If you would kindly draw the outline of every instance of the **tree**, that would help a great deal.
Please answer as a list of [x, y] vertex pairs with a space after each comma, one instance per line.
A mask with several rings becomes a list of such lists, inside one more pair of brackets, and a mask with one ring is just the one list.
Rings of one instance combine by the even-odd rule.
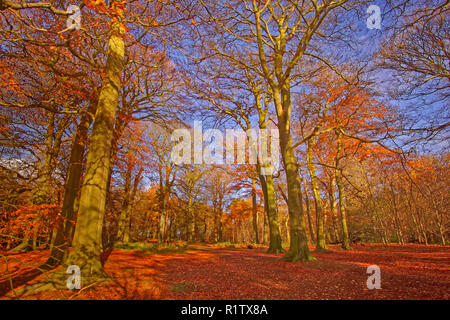
[[[195, 98], [210, 103], [205, 109], [209, 112], [209, 106], [213, 107], [215, 113], [221, 117], [216, 121], [224, 123], [231, 123], [238, 126], [247, 133], [247, 140], [249, 149], [258, 143], [260, 147], [254, 168], [263, 190], [265, 213], [269, 227], [269, 244], [268, 253], [276, 253], [283, 252], [279, 223], [276, 212], [274, 181], [274, 171], [269, 160], [262, 157], [261, 148], [270, 143], [261, 137], [254, 137], [250, 132], [255, 127], [252, 123], [253, 114], [257, 114], [257, 128], [262, 132], [268, 132], [270, 119], [269, 111], [271, 96], [264, 84], [260, 74], [256, 73], [254, 67], [256, 56], [250, 55], [248, 51], [240, 47], [230, 46], [223, 34], [219, 42], [217, 34], [222, 27], [213, 24], [200, 27], [196, 32], [202, 32], [201, 41], [199, 45], [200, 49], [196, 56], [189, 57], [197, 67], [190, 87], [196, 94]], [[205, 13], [202, 19], [209, 20], [209, 13]], [[223, 70], [227, 70], [226, 74]]]
[[[276, 111], [280, 136], [280, 145], [284, 167], [286, 172], [288, 189], [288, 204], [290, 220], [290, 248], [284, 258], [287, 262], [300, 260], [304, 261], [313, 260], [308, 250], [299, 177], [294, 151], [290, 126], [291, 120], [291, 83], [294, 79], [292, 74], [294, 69], [303, 57], [312, 38], [329, 13], [344, 5], [348, 1], [325, 2], [321, 4], [314, 3], [309, 6], [301, 5], [296, 2], [261, 3], [257, 1], [252, 1], [251, 7], [245, 7], [245, 11], [251, 14], [252, 19], [244, 20], [244, 24], [256, 31], [250, 37], [253, 44], [257, 45], [257, 50], [261, 71], [271, 91]], [[303, 31], [299, 42], [296, 35]], [[271, 31], [270, 24], [276, 32]]]
[[439, 142], [448, 139], [449, 116], [444, 105], [448, 105], [449, 97], [448, 93], [450, 76], [448, 60], [449, 54], [448, 50], [449, 28], [446, 17], [447, 1], [433, 0], [431, 1], [419, 1], [409, 2], [405, 8], [396, 14], [397, 16], [384, 39], [380, 44], [380, 50], [374, 53], [375, 62], [374, 73], [382, 73], [387, 75], [382, 86], [386, 88], [380, 97], [388, 95], [389, 99], [399, 101], [399, 117], [397, 125], [399, 129], [397, 135], [403, 134], [408, 138], [402, 144], [413, 146], [420, 142]]
[[167, 241], [168, 203], [177, 176], [178, 168], [172, 161], [171, 156], [171, 151], [174, 144], [170, 139], [170, 128], [167, 128], [154, 125], [148, 128], [148, 132], [149, 138], [147, 142], [149, 144], [150, 152], [150, 158], [152, 163], [151, 167], [157, 170], [157, 179], [159, 188], [158, 192], [160, 216], [159, 223], [158, 242], [161, 243]]
[[207, 167], [203, 165], [188, 165], [183, 167], [178, 178], [177, 185], [177, 189], [184, 195], [186, 203], [186, 209], [184, 210], [185, 218], [185, 230], [186, 240], [189, 242], [193, 242], [197, 240], [196, 227], [198, 227], [198, 217], [195, 209], [196, 201], [201, 191], [201, 186], [200, 184], [205, 175], [208, 171]]
[[213, 227], [214, 225], [213, 240], [216, 242], [223, 242], [223, 217], [224, 211], [226, 204], [226, 198], [228, 194], [229, 194], [233, 187], [236, 188], [236, 185], [232, 185], [233, 180], [237, 180], [241, 177], [233, 179], [233, 172], [227, 172], [226, 168], [218, 166], [212, 170], [209, 181], [208, 188], [210, 190], [214, 220]]
[[100, 255], [102, 251], [102, 230], [110, 162], [111, 144], [121, 81], [121, 75], [123, 68], [125, 52], [124, 34], [125, 30], [122, 24], [123, 9], [120, 3], [113, 1], [111, 5], [117, 11], [111, 24], [111, 34], [109, 40], [108, 57], [105, 68], [105, 76], [100, 90], [98, 103], [92, 130], [89, 139], [89, 151], [87, 157], [86, 169], [81, 190], [78, 213], [71, 250], [65, 265], [78, 265], [83, 275], [83, 281], [85, 285], [107, 277], [102, 265]]
[[149, 158], [149, 149], [147, 145], [146, 132], [147, 128], [142, 122], [132, 122], [125, 130], [119, 143], [120, 147], [118, 153], [117, 165], [122, 168], [124, 179], [123, 198], [121, 206], [116, 240], [118, 245], [127, 244], [130, 240], [131, 216], [135, 202], [135, 200], [139, 185], [143, 177], [143, 173], [145, 165]]

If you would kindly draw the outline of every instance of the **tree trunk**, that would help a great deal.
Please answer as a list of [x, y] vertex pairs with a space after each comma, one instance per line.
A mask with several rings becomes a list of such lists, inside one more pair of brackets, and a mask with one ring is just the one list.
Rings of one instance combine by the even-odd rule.
[[222, 209], [220, 207], [214, 208], [214, 221], [215, 231], [214, 238], [214, 242], [221, 242], [223, 241], [222, 230], [222, 220], [221, 222], [222, 216]]
[[446, 240], [444, 234], [444, 230], [443, 225], [441, 221], [441, 216], [440, 218], [439, 211], [436, 209], [434, 210], [435, 212], [437, 224], [439, 231], [440, 241], [441, 245], [445, 246], [446, 244]]
[[268, 253], [280, 253], [285, 251], [282, 247], [282, 242], [280, 228], [277, 210], [277, 206], [275, 196], [274, 184], [272, 175], [267, 175], [266, 179], [268, 211], [267, 210], [268, 215], [269, 237], [269, 246]]
[[332, 217], [333, 230], [334, 234], [334, 239], [336, 243], [340, 241], [339, 237], [339, 233], [337, 227], [337, 221], [336, 221], [338, 217], [336, 204], [335, 193], [335, 179], [330, 179], [330, 189], [329, 194], [330, 210]]
[[317, 234], [316, 249], [318, 251], [323, 251], [328, 250], [325, 239], [324, 221], [323, 206], [318, 183], [318, 179], [316, 173], [315, 166], [313, 162], [312, 155], [312, 143], [311, 139], [307, 141], [307, 160], [308, 170], [310, 174], [316, 212], [316, 236]]
[[159, 174], [160, 186], [159, 190], [160, 210], [159, 230], [158, 235], [158, 243], [162, 243], [167, 240], [166, 239], [166, 234], [167, 228], [166, 224], [167, 220], [167, 211], [166, 209], [167, 199], [166, 195], [167, 191], [167, 187], [168, 186], [164, 185], [163, 179], [162, 166], [159, 166]]
[[315, 259], [311, 255], [308, 247], [308, 243], [305, 226], [304, 214], [302, 202], [302, 196], [296, 158], [292, 144], [292, 138], [290, 130], [290, 116], [291, 108], [290, 85], [287, 80], [284, 84], [282, 93], [274, 91], [274, 99], [277, 111], [279, 135], [280, 137], [280, 146], [282, 157], [287, 179], [288, 195], [288, 207], [290, 223], [290, 246], [289, 250], [283, 258], [283, 260], [292, 262], [299, 261], [310, 261]]
[[342, 248], [347, 250], [350, 249], [348, 229], [347, 227], [346, 212], [344, 201], [345, 198], [344, 193], [345, 192], [342, 184], [340, 170], [336, 168], [336, 178], [339, 194], [339, 206], [341, 215], [342, 231]]
[[262, 242], [263, 244], [267, 244], [269, 242], [268, 239], [268, 206], [267, 191], [267, 187], [265, 178], [263, 175], [259, 175], [259, 177], [263, 193], [264, 212], [263, 221], [263, 227]]
[[[277, 209], [277, 204], [275, 196], [275, 192], [272, 174], [266, 175], [261, 175], [261, 165], [266, 166], [265, 160], [261, 161], [258, 156], [256, 170], [260, 180], [263, 192], [265, 214], [267, 214], [267, 221], [269, 229], [269, 244], [268, 253], [279, 253], [284, 252], [282, 245], [282, 241]], [[265, 117], [266, 117], [261, 111], [259, 96], [254, 97], [257, 101], [259, 113], [259, 128], [261, 132], [265, 132], [267, 124]], [[263, 144], [268, 142], [266, 140]], [[266, 216], [264, 220], [266, 221]]]
[[93, 128], [91, 135], [85, 175], [81, 192], [77, 221], [71, 250], [65, 265], [78, 265], [81, 271], [83, 286], [91, 283], [108, 277], [104, 271], [101, 260], [102, 246], [102, 232], [109, 172], [113, 130], [121, 84], [121, 75], [123, 68], [125, 51], [122, 28], [120, 21], [116, 21], [112, 27], [106, 65], [104, 72], [105, 76], [103, 81]]
[[192, 195], [193, 194], [189, 193], [188, 204], [188, 210], [187, 233], [187, 241], [189, 242], [193, 242], [194, 240], [195, 234], [194, 236], [195, 230], [195, 214], [193, 208], [193, 202]]
[[[166, 241], [166, 228], [167, 230], [166, 223], [167, 219], [166, 202], [166, 198], [165, 191], [161, 190], [160, 210], [159, 232], [158, 233], [158, 243], [162, 243]], [[163, 188], [160, 189], [164, 189], [164, 186]]]
[[389, 184], [391, 191], [392, 203], [394, 214], [395, 228], [397, 235], [397, 236], [399, 243], [403, 245], [404, 244], [403, 235], [400, 222], [397, 203], [396, 196], [396, 194], [393, 187], [392, 182], [389, 182]]
[[133, 185], [126, 210], [126, 216], [125, 227], [123, 235], [123, 243], [128, 243], [130, 242], [131, 232], [131, 217], [133, 209], [133, 207], [137, 192], [138, 188], [140, 182], [142, 177], [142, 173], [144, 169], [142, 166], [135, 177]]
[[119, 246], [127, 243], [124, 238], [126, 232], [128, 219], [128, 211], [131, 199], [130, 186], [131, 188], [131, 176], [133, 167], [129, 166], [126, 173], [124, 189], [124, 197], [118, 224], [118, 229], [117, 233], [116, 242]]
[[252, 178], [252, 203], [253, 227], [255, 238], [255, 243], [258, 244], [259, 244], [258, 224], [258, 215], [257, 208], [256, 189], [256, 184], [255, 179]]
[[262, 176], [264, 175], [259, 175], [263, 191], [264, 196], [265, 210], [267, 213], [267, 218], [265, 217], [268, 227], [268, 236], [269, 244], [268, 253], [279, 253], [284, 252], [282, 245], [282, 241], [277, 211], [277, 206], [275, 197], [275, 193], [273, 179], [273, 175]]
[[263, 243], [265, 244], [269, 244], [269, 232], [268, 217], [267, 206], [264, 211], [264, 219], [263, 224], [264, 222], [263, 229]]
[[340, 134], [338, 134], [338, 144], [335, 165], [336, 165], [335, 169], [335, 173], [336, 183], [338, 187], [339, 195], [339, 207], [341, 215], [342, 231], [342, 248], [346, 250], [350, 250], [349, 237], [347, 225], [346, 213], [344, 201], [345, 198], [344, 193], [344, 189], [342, 181], [342, 175], [341, 168], [339, 168], [340, 157], [340, 153], [342, 146], [340, 139]]
[[311, 240], [313, 243], [317, 241], [315, 241], [314, 228], [312, 222], [311, 215], [311, 211], [309, 197], [309, 193], [308, 186], [306, 180], [304, 176], [302, 176], [302, 179], [305, 192], [306, 211], [307, 215]]
[[68, 171], [64, 191], [63, 203], [60, 216], [65, 220], [56, 231], [51, 251], [50, 256], [45, 265], [53, 267], [60, 265], [67, 256], [68, 250], [72, 240], [73, 230], [75, 215], [75, 204], [79, 191], [82, 174], [82, 164], [86, 143], [88, 130], [93, 120], [94, 114], [97, 106], [95, 102], [91, 102], [86, 113], [83, 113], [74, 138], [68, 167]]

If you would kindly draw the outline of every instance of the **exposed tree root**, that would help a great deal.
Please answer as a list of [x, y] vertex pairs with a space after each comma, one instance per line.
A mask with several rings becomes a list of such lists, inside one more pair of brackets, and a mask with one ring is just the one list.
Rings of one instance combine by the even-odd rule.
[[[68, 279], [71, 275], [66, 273], [64, 268], [54, 272], [48, 272], [48, 277], [34, 284], [28, 285], [20, 289], [15, 290], [8, 295], [12, 294], [17, 297], [20, 296], [28, 296], [48, 291], [69, 290], [68, 285]], [[102, 283], [112, 280], [112, 278], [104, 272], [102, 271], [97, 274], [87, 277], [81, 277], [81, 286], [80, 290]]]

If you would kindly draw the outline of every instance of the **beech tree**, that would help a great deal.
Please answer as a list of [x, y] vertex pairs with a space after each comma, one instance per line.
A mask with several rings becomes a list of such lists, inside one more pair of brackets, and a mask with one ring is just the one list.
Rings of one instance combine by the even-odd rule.
[[[268, 132], [270, 117], [269, 111], [271, 96], [264, 84], [260, 75], [255, 73], [254, 65], [257, 57], [239, 47], [230, 46], [227, 42], [224, 35], [221, 41], [217, 41], [217, 33], [221, 34], [221, 27], [214, 24], [205, 26], [200, 24], [194, 31], [202, 33], [200, 48], [190, 58], [197, 67], [193, 74], [190, 86], [195, 93], [195, 97], [208, 103], [204, 108], [209, 111], [211, 105], [222, 123], [231, 123], [238, 126], [247, 133], [256, 127], [262, 132]], [[275, 194], [273, 172], [268, 161], [260, 155], [256, 159], [255, 170], [263, 191], [265, 212], [269, 228], [269, 253], [277, 253], [282, 252], [280, 229], [276, 211]], [[259, 142], [260, 149], [270, 142], [262, 140], [260, 136], [256, 142], [252, 136], [247, 134], [249, 148], [252, 148], [253, 144]], [[201, 18], [205, 23], [213, 22], [206, 12]], [[253, 124], [253, 115], [256, 115], [257, 126]], [[257, 216], [253, 215], [257, 226]], [[255, 227], [255, 235], [258, 229]]]

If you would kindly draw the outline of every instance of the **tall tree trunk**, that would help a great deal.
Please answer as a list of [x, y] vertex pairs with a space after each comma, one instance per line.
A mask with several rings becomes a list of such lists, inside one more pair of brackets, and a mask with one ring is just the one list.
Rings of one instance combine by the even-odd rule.
[[123, 238], [122, 240], [125, 244], [130, 242], [131, 226], [131, 218], [133, 207], [137, 192], [138, 188], [140, 182], [142, 177], [143, 167], [141, 167], [135, 177], [134, 180], [132, 189], [128, 198], [127, 205], [125, 211], [126, 212], [123, 233]]
[[268, 217], [268, 212], [266, 207], [264, 211], [263, 232], [263, 243], [265, 244], [269, 244], [269, 232]]
[[[274, 184], [272, 175], [259, 175], [259, 177], [263, 191], [265, 208], [267, 215], [265, 218], [268, 226], [268, 231], [264, 232], [268, 235], [269, 244], [268, 253], [279, 253], [284, 252], [282, 245], [282, 241], [279, 222], [277, 211], [277, 206], [275, 196]], [[257, 170], [259, 171], [259, 167]]]
[[312, 143], [311, 139], [307, 141], [307, 162], [308, 170], [310, 174], [313, 193], [315, 205], [316, 217], [316, 234], [317, 238], [316, 245], [316, 250], [321, 251], [328, 250], [325, 239], [324, 221], [323, 204], [320, 193], [316, 171], [312, 156]]
[[222, 210], [221, 210], [219, 211], [218, 212], [218, 227], [219, 225], [218, 232], [218, 241], [221, 242], [223, 241], [223, 236], [222, 219]]
[[342, 148], [341, 135], [340, 133], [337, 133], [337, 150], [335, 162], [336, 167], [335, 168], [335, 173], [336, 183], [338, 188], [339, 194], [339, 207], [341, 215], [342, 231], [342, 248], [347, 250], [350, 249], [348, 229], [347, 226], [347, 222], [345, 205], [344, 200], [345, 202], [345, 193], [342, 180], [342, 172], [339, 166], [340, 158], [340, 153]]
[[[263, 192], [265, 214], [267, 214], [267, 221], [269, 229], [269, 244], [268, 253], [279, 253], [284, 252], [282, 245], [282, 241], [280, 229], [280, 226], [277, 209], [277, 204], [275, 196], [275, 192], [272, 174], [264, 175], [261, 174], [261, 167], [266, 165], [265, 159], [261, 160], [259, 156], [257, 159], [256, 170], [257, 171]], [[266, 132], [267, 126], [266, 116], [262, 110], [260, 100], [260, 96], [256, 95], [255, 99], [257, 102], [259, 118], [259, 126], [260, 132]], [[262, 141], [264, 149], [266, 147], [267, 141]], [[269, 103], [265, 99], [265, 103]]]
[[79, 191], [82, 174], [82, 167], [83, 157], [85, 150], [88, 130], [92, 122], [97, 105], [93, 100], [86, 111], [82, 116], [73, 141], [65, 187], [63, 203], [60, 215], [64, 220], [61, 226], [57, 229], [49, 258], [45, 264], [52, 267], [60, 265], [66, 257], [72, 240], [73, 230], [75, 215], [75, 204]]
[[256, 197], [256, 183], [254, 178], [252, 178], [252, 212], [253, 218], [252, 216], [253, 227], [255, 238], [255, 243], [258, 244], [259, 244], [258, 222], [257, 200]]
[[167, 223], [167, 216], [166, 203], [167, 203], [165, 187], [162, 187], [160, 193], [161, 191], [160, 198], [161, 196], [160, 203], [160, 217], [159, 226], [158, 239], [158, 243], [162, 243], [166, 241]]
[[309, 261], [314, 260], [309, 251], [305, 225], [304, 214], [302, 202], [302, 195], [300, 185], [300, 181], [297, 164], [292, 143], [292, 138], [290, 130], [290, 119], [291, 107], [290, 86], [289, 81], [285, 81], [281, 92], [273, 91], [275, 104], [277, 111], [279, 135], [280, 137], [280, 146], [282, 157], [287, 179], [288, 195], [288, 207], [290, 222], [290, 246], [289, 250], [283, 258], [283, 260], [292, 262], [297, 261]]
[[269, 246], [268, 253], [280, 253], [285, 251], [282, 247], [282, 242], [280, 228], [277, 210], [277, 202], [276, 204], [273, 176], [269, 174], [266, 178], [267, 198], [268, 208], [267, 212], [268, 216], [269, 236]]
[[81, 270], [83, 285], [85, 285], [106, 277], [101, 261], [102, 245], [102, 232], [111, 154], [111, 139], [113, 135], [114, 125], [121, 84], [121, 74], [123, 69], [125, 49], [123, 35], [123, 29], [119, 18], [112, 26], [106, 65], [104, 72], [104, 76], [94, 123], [91, 135], [85, 175], [81, 192], [77, 221], [71, 249], [65, 265], [77, 265]]
[[127, 208], [126, 212], [126, 216], [125, 225], [123, 236], [123, 243], [128, 243], [130, 242], [131, 224], [131, 210], [132, 208], [131, 203]]
[[193, 208], [193, 201], [191, 192], [189, 192], [188, 201], [188, 205], [187, 234], [187, 241], [189, 242], [193, 242], [195, 237], [194, 232], [195, 234], [195, 214]]
[[160, 210], [159, 230], [158, 235], [158, 243], [162, 243], [167, 240], [166, 239], [166, 233], [167, 225], [166, 227], [167, 217], [166, 204], [167, 200], [166, 197], [167, 189], [166, 191], [167, 187], [168, 186], [164, 185], [163, 176], [162, 170], [163, 170], [162, 166], [159, 166], [159, 174], [160, 186], [159, 190]]
[[441, 245], [445, 246], [446, 245], [446, 241], [444, 233], [443, 223], [441, 221], [441, 217], [438, 210], [436, 209], [433, 211], [435, 212], [437, 224], [439, 232], [440, 240]]
[[341, 215], [342, 231], [342, 248], [345, 249], [350, 249], [349, 238], [347, 223], [346, 212], [344, 200], [345, 198], [344, 193], [345, 193], [342, 182], [341, 176], [340, 169], [336, 169], [336, 180], [338, 188], [339, 194], [339, 206]]
[[403, 235], [400, 222], [397, 203], [396, 196], [396, 194], [394, 190], [392, 182], [390, 180], [389, 185], [391, 190], [392, 204], [393, 209], [394, 213], [395, 228], [397, 235], [397, 236], [399, 243], [403, 245], [404, 244]]
[[339, 233], [337, 227], [337, 222], [338, 216], [336, 204], [335, 193], [335, 178], [331, 178], [330, 181], [329, 199], [330, 205], [330, 210], [332, 218], [333, 229], [335, 241], [336, 243], [340, 241], [339, 237]]
[[309, 193], [308, 186], [306, 180], [304, 176], [302, 176], [302, 180], [305, 192], [306, 211], [308, 220], [309, 228], [311, 239], [313, 243], [317, 241], [315, 241], [314, 228], [312, 222], [311, 215], [311, 211], [309, 197]]
[[218, 206], [214, 208], [214, 226], [215, 230], [214, 235], [214, 242], [221, 242], [223, 241], [222, 230], [222, 211], [221, 206], [217, 205]]
[[269, 240], [268, 235], [268, 209], [267, 188], [265, 177], [263, 175], [259, 175], [259, 177], [263, 193], [264, 212], [263, 221], [263, 227], [262, 242], [263, 244], [267, 244]]
[[123, 245], [127, 243], [124, 238], [125, 232], [127, 228], [127, 220], [128, 209], [131, 199], [131, 190], [130, 192], [131, 184], [132, 166], [128, 166], [126, 173], [125, 180], [124, 190], [123, 192], [124, 196], [123, 200], [120, 214], [119, 219], [116, 240], [117, 245]]

